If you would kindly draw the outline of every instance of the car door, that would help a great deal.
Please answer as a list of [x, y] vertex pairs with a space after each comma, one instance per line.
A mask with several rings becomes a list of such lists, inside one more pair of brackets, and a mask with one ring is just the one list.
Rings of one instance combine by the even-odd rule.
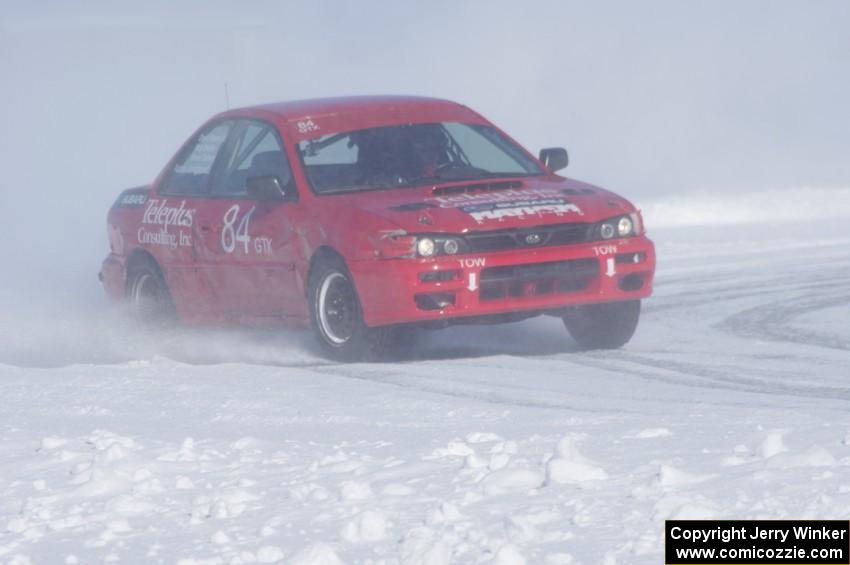
[[213, 313], [209, 307], [210, 289], [197, 269], [197, 225], [204, 219], [206, 198], [215, 164], [221, 154], [235, 126], [235, 120], [224, 120], [211, 123], [205, 127], [184, 145], [146, 203], [138, 233], [138, 237], [143, 246], [150, 250], [163, 268], [175, 305], [186, 319], [199, 320], [209, 318]]
[[[223, 309], [229, 318], [236, 320], [265, 318], [278, 319], [287, 316], [300, 296], [297, 289], [295, 273], [296, 246], [292, 210], [297, 200], [297, 191], [279, 133], [274, 125], [258, 120], [243, 119], [238, 121], [221, 159], [217, 162], [206, 203], [203, 221], [199, 224], [198, 259], [209, 283], [222, 301]], [[277, 200], [261, 199], [248, 195], [247, 180], [262, 177], [276, 177], [284, 194]]]

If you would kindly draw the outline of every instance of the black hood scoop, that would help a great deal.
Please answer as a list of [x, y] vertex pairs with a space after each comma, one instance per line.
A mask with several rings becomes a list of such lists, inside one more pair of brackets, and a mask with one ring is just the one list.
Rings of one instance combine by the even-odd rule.
[[486, 192], [522, 188], [523, 183], [519, 181], [500, 181], [498, 182], [492, 182], [474, 183], [441, 187], [437, 187], [433, 189], [432, 194], [436, 196], [480, 192]]
[[425, 209], [434, 208], [437, 206], [428, 202], [414, 202], [410, 203], [407, 203], [388, 208], [394, 211], [419, 211]]

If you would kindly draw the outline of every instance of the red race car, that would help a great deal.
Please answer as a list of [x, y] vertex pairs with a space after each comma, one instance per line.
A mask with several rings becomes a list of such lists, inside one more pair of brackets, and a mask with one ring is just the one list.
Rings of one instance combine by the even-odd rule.
[[567, 152], [560, 148], [543, 149], [538, 159], [472, 109], [453, 102], [428, 98], [385, 96], [288, 102], [227, 111], [210, 119], [183, 146], [151, 185], [122, 192], [108, 214], [109, 253], [102, 266], [101, 279], [109, 296], [128, 302], [135, 316], [144, 321], [176, 319], [188, 324], [281, 323], [312, 328], [323, 350], [332, 358], [353, 360], [379, 355], [414, 327], [438, 328], [460, 323], [501, 323], [546, 314], [561, 317], [574, 340], [585, 348], [614, 348], [624, 345], [634, 333], [640, 313], [640, 299], [650, 296], [655, 264], [654, 245], [646, 238], [640, 213], [625, 199], [603, 189], [555, 175], [568, 164]]

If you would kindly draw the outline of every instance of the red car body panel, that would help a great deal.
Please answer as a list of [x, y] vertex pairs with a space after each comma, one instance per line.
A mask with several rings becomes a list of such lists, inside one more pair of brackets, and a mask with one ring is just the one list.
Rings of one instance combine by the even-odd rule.
[[[424, 258], [381, 258], [375, 238], [404, 233], [480, 234], [497, 230], [520, 230], [551, 227], [576, 222], [591, 224], [617, 215], [638, 213], [630, 201], [605, 190], [552, 174], [540, 177], [492, 179], [330, 195], [312, 192], [296, 144], [321, 134], [405, 123], [455, 122], [495, 126], [467, 107], [447, 101], [412, 97], [359, 97], [283, 103], [229, 111], [214, 117], [202, 127], [223, 119], [256, 119], [276, 127], [290, 164], [299, 199], [293, 202], [264, 202], [246, 198], [162, 195], [161, 187], [179, 152], [150, 186], [124, 191], [108, 214], [109, 252], [100, 275], [108, 295], [120, 301], [127, 292], [127, 267], [134, 255], [147, 254], [160, 266], [180, 319], [186, 323], [213, 324], [232, 322], [308, 324], [307, 287], [311, 262], [318, 251], [329, 248], [342, 256], [355, 281], [367, 326], [443, 320], [519, 312], [550, 311], [572, 305], [643, 298], [651, 294], [655, 260], [653, 243], [642, 234], [627, 238]], [[502, 272], [485, 269], [527, 266], [533, 280], [536, 266], [568, 261], [592, 267], [582, 288], [555, 293], [542, 282], [523, 282], [485, 300], [481, 288], [483, 275]], [[422, 309], [417, 303], [417, 294], [451, 293], [455, 303], [439, 309]], [[451, 270], [450, 280], [421, 281], [422, 273]], [[246, 217], [247, 239], [232, 240]]]

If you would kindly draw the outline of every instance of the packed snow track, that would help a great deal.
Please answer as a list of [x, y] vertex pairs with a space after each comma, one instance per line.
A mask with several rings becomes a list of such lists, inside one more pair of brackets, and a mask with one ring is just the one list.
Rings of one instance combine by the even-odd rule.
[[0, 319], [0, 563], [346, 563], [653, 564], [661, 562], [665, 518], [848, 518], [850, 505], [850, 241], [840, 220], [818, 222], [655, 229], [659, 260], [655, 294], [646, 304], [636, 338], [622, 350], [582, 352], [571, 342], [559, 320], [542, 318], [508, 326], [455, 328], [422, 336], [415, 359], [401, 363], [337, 365], [319, 358], [308, 334], [207, 330], [143, 334], [122, 326], [119, 313], [55, 304], [8, 306]]

